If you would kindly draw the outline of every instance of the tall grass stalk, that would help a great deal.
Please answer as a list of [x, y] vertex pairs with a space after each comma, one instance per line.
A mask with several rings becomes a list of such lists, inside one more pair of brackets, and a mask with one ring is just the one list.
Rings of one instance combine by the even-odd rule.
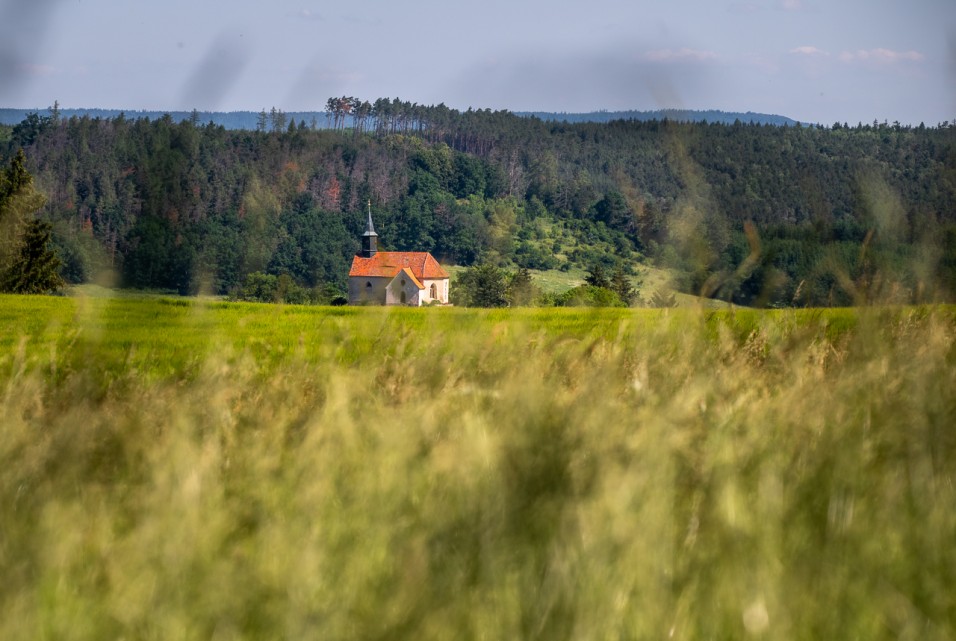
[[[43, 312], [46, 323], [13, 322], [0, 331], [0, 638], [97, 639], [837, 639], [953, 639], [956, 629], [956, 351], [952, 310], [887, 310], [725, 315], [648, 311], [610, 313], [338, 310], [121, 301], [65, 301]], [[35, 319], [31, 300], [10, 298]]]

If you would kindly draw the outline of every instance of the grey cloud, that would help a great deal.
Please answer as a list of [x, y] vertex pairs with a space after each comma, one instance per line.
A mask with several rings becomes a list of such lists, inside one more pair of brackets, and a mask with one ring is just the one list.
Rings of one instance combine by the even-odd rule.
[[948, 83], [950, 95], [950, 108], [956, 115], [956, 28], [952, 28], [949, 33], [948, 42], [949, 47], [948, 50], [949, 55], [948, 66], [948, 73], [952, 81]]
[[324, 109], [325, 103], [329, 96], [351, 93], [354, 87], [362, 78], [361, 74], [356, 71], [351, 71], [333, 68], [317, 56], [311, 63], [305, 66], [285, 96], [286, 104], [295, 105], [294, 109], [308, 110], [317, 109]]
[[186, 108], [195, 108], [205, 110], [214, 110], [224, 104], [223, 99], [235, 84], [249, 62], [250, 58], [249, 46], [237, 37], [221, 34], [209, 48], [184, 85], [181, 97], [181, 104]]
[[[500, 62], [477, 65], [454, 81], [454, 93], [468, 95], [469, 99], [505, 105], [514, 110], [538, 110], [556, 104], [568, 105], [568, 110], [682, 108], [706, 93], [714, 79], [712, 61], [690, 58], [683, 60], [668, 60], [666, 64], [648, 58], [639, 47], [636, 53], [613, 51], [572, 57], [564, 56], [540, 57], [520, 59], [516, 56]], [[479, 103], [471, 106], [487, 106]]]
[[25, 68], [37, 62], [27, 57], [29, 51], [40, 51], [48, 25], [52, 18], [52, 14], [61, 0], [7, 0], [0, 5], [0, 99], [8, 103], [16, 98], [17, 92], [30, 78]]

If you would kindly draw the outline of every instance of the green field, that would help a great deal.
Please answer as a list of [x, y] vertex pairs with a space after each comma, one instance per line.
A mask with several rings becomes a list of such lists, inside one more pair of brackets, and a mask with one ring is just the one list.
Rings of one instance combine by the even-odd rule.
[[956, 639], [956, 309], [949, 307], [771, 311], [683, 309], [407, 309], [302, 307], [166, 298], [0, 296], [0, 639]]

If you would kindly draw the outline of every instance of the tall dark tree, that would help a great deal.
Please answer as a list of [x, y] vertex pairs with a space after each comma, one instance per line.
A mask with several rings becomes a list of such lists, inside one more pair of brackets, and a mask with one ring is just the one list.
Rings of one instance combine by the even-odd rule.
[[29, 113], [25, 119], [14, 127], [12, 133], [12, 137], [15, 142], [22, 147], [27, 147], [33, 144], [42, 133], [49, 129], [53, 121], [52, 117], [40, 116], [36, 113]]
[[59, 272], [61, 261], [51, 246], [51, 238], [52, 224], [34, 218], [27, 225], [19, 253], [8, 270], [3, 274], [0, 286], [5, 291], [21, 294], [45, 294], [52, 293], [62, 288], [64, 284]]
[[596, 263], [591, 266], [589, 272], [585, 277], [585, 281], [589, 286], [598, 287], [609, 289], [611, 285], [604, 268], [600, 263]]
[[58, 289], [62, 284], [58, 274], [60, 263], [55, 253], [50, 247], [50, 224], [35, 219], [36, 212], [43, 206], [45, 199], [33, 186], [33, 177], [25, 168], [26, 159], [21, 148], [0, 175], [0, 289], [17, 293], [42, 293]]
[[525, 268], [521, 268], [511, 276], [508, 283], [506, 295], [509, 305], [513, 307], [533, 305], [536, 293], [536, 289], [532, 281], [530, 271]]
[[634, 301], [636, 297], [636, 292], [631, 282], [622, 265], [618, 264], [612, 274], [609, 285], [609, 288], [614, 291], [625, 305], [630, 306]]
[[503, 307], [508, 304], [506, 275], [501, 269], [490, 263], [483, 263], [461, 272], [451, 288], [452, 302], [463, 306], [476, 307]]

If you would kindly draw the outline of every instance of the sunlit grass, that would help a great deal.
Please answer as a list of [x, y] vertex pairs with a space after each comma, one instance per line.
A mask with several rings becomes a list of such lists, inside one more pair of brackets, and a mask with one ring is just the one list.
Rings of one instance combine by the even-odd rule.
[[0, 297], [0, 570], [0, 638], [643, 639], [954, 638], [956, 631], [956, 330], [953, 308], [776, 311], [357, 309], [157, 300]]

